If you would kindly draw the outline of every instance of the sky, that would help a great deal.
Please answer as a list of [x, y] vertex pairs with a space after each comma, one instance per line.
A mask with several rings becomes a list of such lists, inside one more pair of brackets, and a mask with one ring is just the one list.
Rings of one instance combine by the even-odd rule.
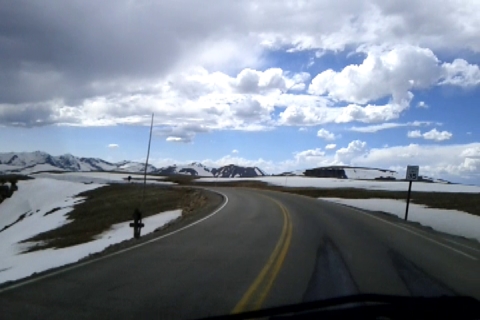
[[420, 165], [420, 174], [480, 185], [480, 67], [480, 2], [456, 0], [282, 1], [150, 1], [146, 0], [64, 1], [20, 1], [0, 1], [0, 152], [44, 151], [54, 155], [69, 153], [77, 156], [98, 157], [112, 162], [126, 160], [145, 161], [151, 115], [155, 114], [150, 163], [160, 166], [198, 161], [210, 166], [231, 164], [258, 166], [269, 174], [328, 165], [349, 165], [382, 168], [404, 172], [407, 165]]

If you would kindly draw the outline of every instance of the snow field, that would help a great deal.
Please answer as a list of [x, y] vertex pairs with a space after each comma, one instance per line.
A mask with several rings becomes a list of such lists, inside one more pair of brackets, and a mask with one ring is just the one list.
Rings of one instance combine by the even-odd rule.
[[[420, 223], [422, 225], [431, 227], [436, 230], [454, 235], [467, 237], [480, 241], [480, 217], [462, 211], [433, 208], [429, 208], [423, 205], [410, 203], [409, 208], [408, 220]], [[403, 219], [405, 215], [406, 202], [402, 200], [384, 199], [352, 199], [330, 198], [319, 198], [321, 199], [351, 206], [366, 210], [386, 212], [397, 216]]]

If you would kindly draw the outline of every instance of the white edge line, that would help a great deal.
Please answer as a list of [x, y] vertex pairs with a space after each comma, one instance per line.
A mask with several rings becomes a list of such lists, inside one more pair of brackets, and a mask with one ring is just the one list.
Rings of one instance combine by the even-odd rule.
[[476, 248], [466, 245], [450, 239], [443, 239], [449, 242], [454, 243], [460, 246], [462, 246], [466, 248], [470, 249], [474, 251], [480, 252], [480, 250]]
[[[338, 204], [339, 204], [361, 213], [374, 219], [381, 221], [385, 223], [401, 229], [408, 232], [416, 235], [431, 242], [432, 242], [449, 249], [457, 253], [476, 261], [477, 260], [479, 260], [477, 258], [457, 249], [425, 236], [417, 232], [399, 225], [390, 222], [360, 210], [340, 203], [332, 202]], [[327, 201], [329, 200], [325, 200], [323, 201]]]
[[224, 193], [217, 191], [209, 190], [219, 194], [224, 197], [224, 203], [216, 210], [205, 217], [194, 222], [188, 225], [176, 230], [158, 237], [136, 245], [123, 249], [101, 257], [95, 259], [80, 263], [75, 264], [69, 267], [64, 268], [60, 270], [50, 273], [22, 282], [0, 289], [0, 293], [2, 293], [22, 286], [42, 280], [56, 275], [88, 265], [129, 251], [146, 245], [157, 241], [175, 234], [187, 229], [204, 221], [210, 218], [222, 210], [229, 202], [228, 197]]
[[[442, 237], [441, 239], [448, 242], [453, 243], [459, 246], [475, 251], [480, 252], [480, 250], [476, 248], [466, 245], [451, 239], [444, 238]], [[411, 230], [413, 230], [413, 227], [407, 225], [403, 227], [405, 227]], [[427, 234], [427, 232], [421, 230], [415, 230], [422, 233]]]

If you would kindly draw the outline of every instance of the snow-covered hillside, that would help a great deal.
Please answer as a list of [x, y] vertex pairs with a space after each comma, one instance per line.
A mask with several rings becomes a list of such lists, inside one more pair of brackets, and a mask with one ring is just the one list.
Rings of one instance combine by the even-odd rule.
[[[145, 164], [143, 163], [127, 161], [121, 161], [123, 162], [116, 163], [116, 168], [107, 171], [111, 171], [132, 172], [144, 172], [145, 168]], [[157, 170], [154, 166], [148, 164], [147, 169], [147, 173], [151, 173]]]
[[[287, 187], [306, 187], [330, 189], [337, 188], [350, 188], [376, 190], [397, 191], [404, 191], [408, 190], [408, 181], [392, 181], [370, 180], [339, 179], [333, 178], [297, 177], [299, 176], [265, 176], [263, 177], [254, 177], [245, 179], [233, 178], [218, 179], [214, 178], [202, 178], [197, 181], [204, 182], [220, 182], [243, 181], [248, 180], [265, 182], [269, 184]], [[436, 183], [416, 182], [412, 184], [412, 191], [427, 192], [441, 192], [464, 193], [480, 193], [480, 186], [475, 186], [456, 184]]]
[[[76, 157], [69, 154], [58, 156], [53, 156], [41, 151], [36, 152], [4, 153], [0, 153], [0, 172], [29, 174], [37, 172], [48, 171], [111, 171], [134, 172], [143, 172], [145, 167], [144, 163], [128, 161], [124, 161], [117, 163], [111, 163], [98, 158], [94, 158]], [[147, 172], [152, 172], [157, 169], [149, 164]]]
[[345, 167], [343, 169], [348, 179], [370, 180], [377, 179], [387, 179], [391, 178], [396, 179], [401, 179], [397, 172], [389, 170], [385, 170], [372, 168], [365, 168]]
[[266, 174], [260, 168], [256, 167], [248, 167], [238, 166], [233, 164], [225, 166], [218, 168], [213, 168], [207, 167], [200, 163], [195, 162], [185, 165], [174, 165], [158, 169], [155, 173], [161, 175], [171, 175], [180, 174], [196, 176], [201, 177], [219, 177], [223, 178], [236, 177], [250, 177], [265, 176]]
[[[132, 238], [132, 231], [127, 222], [114, 225], [107, 231], [99, 236], [93, 241], [71, 247], [56, 249], [48, 249], [26, 253], [20, 253], [34, 244], [20, 242], [45, 231], [51, 230], [68, 223], [65, 215], [72, 210], [74, 205], [86, 200], [76, 195], [82, 192], [103, 186], [103, 184], [93, 183], [86, 184], [80, 182], [64, 181], [45, 178], [37, 178], [18, 182], [18, 190], [9, 198], [0, 203], [0, 283], [29, 276], [33, 273], [75, 262], [89, 254], [99, 252], [112, 244]], [[142, 219], [146, 227], [141, 231], [144, 235], [181, 216], [181, 210], [173, 210]]]
[[212, 168], [207, 167], [202, 164], [197, 162], [194, 162], [189, 164], [183, 165], [177, 165], [175, 164], [171, 166], [163, 167], [154, 172], [160, 175], [169, 175], [182, 174], [195, 176], [206, 177], [213, 177]]
[[281, 176], [300, 176], [323, 177], [331, 177], [345, 179], [367, 180], [380, 179], [386, 179], [384, 180], [393, 179], [401, 179], [397, 172], [390, 170], [381, 169], [375, 168], [355, 167], [343, 166], [330, 166], [328, 167], [321, 167], [303, 170], [298, 170], [286, 172], [282, 173]]
[[233, 164], [221, 167], [213, 171], [213, 175], [216, 177], [229, 178], [240, 177], [244, 178], [246, 177], [250, 177], [265, 176], [266, 174], [260, 168], [256, 167], [247, 167], [237, 166]]

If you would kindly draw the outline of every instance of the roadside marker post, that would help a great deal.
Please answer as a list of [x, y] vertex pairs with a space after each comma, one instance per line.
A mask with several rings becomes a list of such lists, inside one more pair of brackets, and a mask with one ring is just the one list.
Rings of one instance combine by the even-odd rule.
[[409, 166], [411, 165], [407, 166], [406, 174], [406, 178], [409, 182], [409, 186], [408, 190], [406, 207], [405, 216], [404, 220], [407, 221], [408, 217], [409, 205], [411, 194], [412, 181], [418, 180], [419, 172], [419, 166]]
[[134, 236], [136, 239], [140, 238], [141, 232], [141, 228], [145, 226], [144, 225], [142, 222], [142, 216], [141, 212], [137, 209], [136, 208], [133, 216], [134, 220], [134, 222], [129, 224], [129, 226], [133, 228]]

